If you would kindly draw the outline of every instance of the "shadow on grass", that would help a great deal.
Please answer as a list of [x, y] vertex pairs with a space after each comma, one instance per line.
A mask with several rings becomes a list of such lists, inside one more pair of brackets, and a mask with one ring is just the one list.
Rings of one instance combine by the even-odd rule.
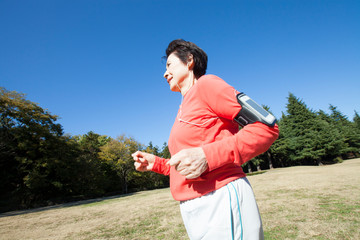
[[11, 216], [23, 215], [24, 214], [34, 213], [55, 209], [66, 208], [70, 207], [83, 205], [88, 204], [99, 203], [108, 200], [120, 198], [130, 196], [137, 194], [138, 194], [138, 192], [134, 192], [132, 193], [124, 194], [98, 198], [83, 200], [65, 203], [42, 207], [32, 209], [20, 210], [13, 211], [2, 213], [0, 213], [0, 218]]
[[265, 173], [268, 171], [266, 170], [260, 170], [262, 171], [257, 171], [249, 173], [246, 173], [247, 176], [251, 176]]

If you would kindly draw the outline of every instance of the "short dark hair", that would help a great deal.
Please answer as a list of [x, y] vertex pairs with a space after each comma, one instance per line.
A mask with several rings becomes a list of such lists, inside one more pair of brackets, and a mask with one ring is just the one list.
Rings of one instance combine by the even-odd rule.
[[191, 53], [192, 57], [193, 55], [194, 65], [193, 71], [196, 78], [199, 78], [206, 73], [207, 65], [208, 58], [206, 53], [200, 48], [198, 46], [191, 42], [186, 41], [182, 39], [176, 39], [176, 40], [171, 41], [166, 50], [166, 56], [164, 56], [164, 58], [168, 58], [170, 54], [175, 53], [178, 58], [185, 64], [187, 64], [188, 58]]

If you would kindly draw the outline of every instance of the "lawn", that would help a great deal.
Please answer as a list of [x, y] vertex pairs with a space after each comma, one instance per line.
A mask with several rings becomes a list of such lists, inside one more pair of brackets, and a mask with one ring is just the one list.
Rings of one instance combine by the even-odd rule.
[[[264, 225], [265, 239], [360, 239], [360, 159], [346, 160], [339, 164], [323, 166], [307, 166], [284, 168], [271, 170], [261, 174], [248, 177], [253, 187], [258, 203]], [[169, 189], [161, 189], [127, 195], [72, 203], [44, 208], [0, 214], [0, 239], [127, 239], [188, 239], [181, 218], [177, 201], [172, 200]]]

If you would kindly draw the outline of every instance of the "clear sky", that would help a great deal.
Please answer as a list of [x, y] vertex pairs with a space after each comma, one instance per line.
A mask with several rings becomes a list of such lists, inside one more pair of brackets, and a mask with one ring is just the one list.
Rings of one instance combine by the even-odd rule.
[[161, 59], [169, 42], [178, 38], [194, 42], [209, 54], [208, 73], [216, 74], [238, 90], [246, 93], [259, 103], [268, 105], [277, 118], [285, 111], [289, 92], [303, 100], [310, 109], [328, 111], [329, 104], [334, 105], [352, 121], [355, 109], [360, 114], [360, 1], [333, 0], [249, 0], [223, 1], [205, 0], [201, 1], [191, 0], [172, 1], [168, 0], [105, 0], [50, 0], [0, 0], [0, 86], [26, 94], [28, 100], [35, 102], [59, 117], [59, 122], [67, 133], [73, 135], [84, 134], [90, 131], [113, 137], [123, 134], [133, 137], [145, 145], [151, 141], [160, 147], [166, 142], [181, 100], [181, 95], [170, 91], [164, 78], [165, 62]]

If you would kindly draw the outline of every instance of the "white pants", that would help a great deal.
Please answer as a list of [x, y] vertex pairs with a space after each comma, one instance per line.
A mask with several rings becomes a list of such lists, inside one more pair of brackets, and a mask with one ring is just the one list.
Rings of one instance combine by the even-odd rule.
[[264, 239], [261, 218], [251, 186], [246, 178], [240, 178], [217, 190], [201, 197], [179, 203], [182, 216], [188, 235], [191, 240], [221, 240], [234, 239], [255, 240]]

